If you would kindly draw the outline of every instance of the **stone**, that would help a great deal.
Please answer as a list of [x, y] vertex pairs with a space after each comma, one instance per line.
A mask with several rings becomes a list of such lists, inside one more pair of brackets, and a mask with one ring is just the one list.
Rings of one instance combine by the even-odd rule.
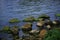
[[13, 18], [9, 20], [9, 23], [19, 23], [20, 21], [20, 20], [16, 18]]

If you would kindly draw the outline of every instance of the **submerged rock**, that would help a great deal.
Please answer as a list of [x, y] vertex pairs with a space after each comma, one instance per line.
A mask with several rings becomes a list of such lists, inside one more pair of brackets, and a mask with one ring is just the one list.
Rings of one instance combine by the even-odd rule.
[[26, 22], [31, 22], [35, 21], [35, 18], [32, 16], [29, 17], [24, 19], [23, 21]]
[[16, 18], [12, 18], [14, 19], [10, 19], [9, 22], [10, 23], [16, 23], [20, 22], [20, 20]]

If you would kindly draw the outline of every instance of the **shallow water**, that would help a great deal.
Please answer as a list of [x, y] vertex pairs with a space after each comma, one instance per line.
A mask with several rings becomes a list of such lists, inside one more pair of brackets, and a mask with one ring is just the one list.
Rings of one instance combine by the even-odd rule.
[[[38, 17], [38, 15], [43, 14], [44, 14], [44, 13], [49, 15], [51, 18], [51, 20], [54, 20], [55, 19], [54, 14], [56, 13], [60, 13], [60, 0], [41, 0], [39, 1], [37, 0], [37, 2], [31, 1], [31, 2], [24, 0], [26, 1], [22, 0], [0, 0], [0, 28], [3, 28], [3, 26], [8, 25], [10, 26], [11, 24], [8, 23], [9, 19], [14, 18], [20, 18], [18, 19], [22, 20], [27, 17], [33, 15], [31, 16]], [[35, 25], [36, 23], [33, 24], [33, 29], [36, 29]], [[22, 22], [17, 25], [22, 26], [22, 24], [25, 24]]]

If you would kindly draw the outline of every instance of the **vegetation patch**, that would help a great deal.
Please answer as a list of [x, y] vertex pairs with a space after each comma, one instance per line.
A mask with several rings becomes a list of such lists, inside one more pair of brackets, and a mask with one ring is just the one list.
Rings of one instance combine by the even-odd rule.
[[58, 30], [55, 28], [56, 29], [49, 30], [45, 36], [44, 40], [60, 40], [60, 30]]

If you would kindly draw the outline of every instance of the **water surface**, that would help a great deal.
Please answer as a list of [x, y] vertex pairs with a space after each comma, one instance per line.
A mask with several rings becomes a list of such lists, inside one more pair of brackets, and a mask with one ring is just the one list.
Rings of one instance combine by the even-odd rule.
[[[21, 20], [22, 20], [27, 17], [33, 15], [31, 16], [37, 17], [42, 14], [48, 14], [51, 18], [51, 20], [54, 20], [55, 19], [54, 14], [56, 13], [60, 13], [60, 0], [39, 0], [35, 1], [23, 0], [0, 0], [0, 29], [4, 27], [2, 26], [9, 25], [9, 26], [12, 25], [7, 22], [12, 18], [17, 18]], [[35, 22], [33, 25], [33, 29], [36, 29], [35, 23], [36, 24]], [[22, 24], [25, 24], [22, 22], [17, 25], [22, 26]], [[20, 32], [20, 34], [21, 34], [21, 33]], [[6, 36], [6, 35], [5, 34], [5, 36]]]

